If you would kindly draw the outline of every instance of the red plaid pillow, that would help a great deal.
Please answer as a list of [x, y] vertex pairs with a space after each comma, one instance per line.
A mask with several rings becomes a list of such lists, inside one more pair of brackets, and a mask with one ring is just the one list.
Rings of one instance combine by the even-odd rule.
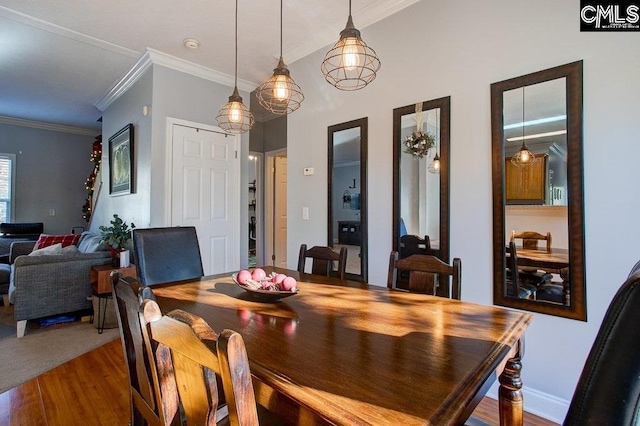
[[81, 234], [57, 235], [53, 235], [41, 234], [33, 250], [39, 249], [53, 245], [58, 243], [62, 243], [62, 247], [73, 245], [77, 245]]

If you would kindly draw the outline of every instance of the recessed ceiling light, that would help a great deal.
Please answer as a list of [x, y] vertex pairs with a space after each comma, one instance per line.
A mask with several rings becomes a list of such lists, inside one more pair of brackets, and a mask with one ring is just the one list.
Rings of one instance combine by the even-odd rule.
[[199, 47], [200, 43], [197, 39], [191, 38], [187, 38], [183, 40], [184, 46], [190, 49], [196, 49]]

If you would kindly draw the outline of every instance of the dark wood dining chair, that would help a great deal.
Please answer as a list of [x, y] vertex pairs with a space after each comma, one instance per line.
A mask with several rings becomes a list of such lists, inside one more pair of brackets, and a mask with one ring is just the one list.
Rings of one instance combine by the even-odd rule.
[[[259, 425], [258, 409], [253, 389], [246, 350], [241, 335], [227, 329], [218, 335], [199, 317], [177, 309], [165, 315], [162, 314], [149, 287], [138, 285], [135, 279], [122, 277], [116, 272], [112, 277], [113, 291], [117, 307], [123, 346], [128, 365], [132, 406], [132, 425], [152, 425], [187, 424], [192, 425], [213, 424], [222, 419], [233, 425]], [[260, 422], [264, 424], [280, 424], [280, 418], [261, 408]]]
[[404, 235], [400, 238], [399, 253], [399, 257], [402, 259], [414, 254], [432, 255], [429, 235], [426, 235], [422, 238], [416, 235]]
[[135, 263], [138, 277], [143, 285], [153, 285], [167, 282], [199, 278], [204, 275], [200, 251], [195, 227], [167, 227], [161, 228], [133, 229], [133, 246]]
[[607, 425], [630, 426], [640, 424], [640, 348], [640, 308], [640, 261], [632, 269], [627, 279], [622, 285], [612, 300], [605, 315], [582, 371], [564, 422], [564, 426], [584, 426]]
[[[399, 253], [393, 250], [390, 255], [389, 268], [387, 284], [387, 288], [436, 295], [440, 294], [455, 299], [460, 300], [461, 294], [461, 258], [454, 258], [452, 264], [450, 265], [434, 256], [428, 255], [412, 255], [403, 259], [399, 259]], [[408, 287], [403, 289], [398, 287], [398, 273], [402, 270], [409, 271], [409, 278]], [[442, 279], [447, 284], [446, 289], [437, 291]]]
[[[332, 248], [324, 246], [315, 246], [307, 250], [307, 244], [302, 244], [300, 248], [298, 264], [298, 273], [305, 273], [306, 260], [311, 257], [312, 263], [311, 273], [316, 275], [333, 276], [343, 279], [345, 278], [347, 255], [347, 248], [342, 246], [339, 252], [334, 251]], [[334, 270], [334, 262], [337, 262], [338, 265], [336, 270]]]
[[517, 251], [515, 242], [511, 241], [506, 249], [509, 256], [507, 257], [506, 284], [506, 295], [510, 297], [515, 297], [523, 299], [535, 299], [537, 289], [536, 285], [525, 283], [527, 282], [522, 282], [520, 278], [521, 272], [518, 265]]
[[551, 234], [552, 233], [548, 232], [544, 235], [534, 231], [523, 231], [525, 232], [512, 233], [510, 241], [521, 240], [522, 244], [521, 245], [522, 249], [539, 250], [539, 242], [543, 241], [546, 242], [546, 251], [551, 253], [551, 245], [552, 239]]

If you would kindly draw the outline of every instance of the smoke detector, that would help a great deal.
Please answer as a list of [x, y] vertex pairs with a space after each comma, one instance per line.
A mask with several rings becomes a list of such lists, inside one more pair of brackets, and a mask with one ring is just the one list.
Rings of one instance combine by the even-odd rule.
[[184, 46], [190, 49], [196, 49], [199, 47], [200, 43], [197, 39], [191, 38], [187, 38], [183, 40]]

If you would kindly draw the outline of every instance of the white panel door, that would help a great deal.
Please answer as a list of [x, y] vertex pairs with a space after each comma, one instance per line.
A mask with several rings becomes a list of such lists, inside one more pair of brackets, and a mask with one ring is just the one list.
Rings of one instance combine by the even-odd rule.
[[237, 137], [218, 132], [177, 125], [173, 125], [171, 226], [196, 226], [205, 275], [234, 271], [239, 268], [239, 194], [238, 169], [239, 165], [236, 155]]

